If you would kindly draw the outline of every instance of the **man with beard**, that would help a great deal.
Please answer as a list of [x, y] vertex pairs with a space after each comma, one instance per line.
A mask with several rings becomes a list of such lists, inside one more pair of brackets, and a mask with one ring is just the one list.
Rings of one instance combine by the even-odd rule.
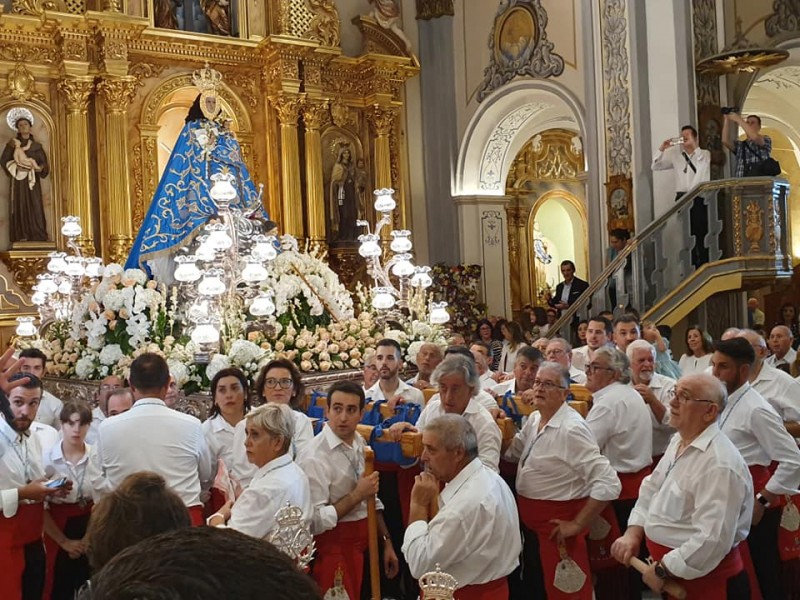
[[366, 390], [366, 397], [373, 401], [386, 400], [389, 406], [394, 408], [398, 402], [410, 402], [421, 406], [424, 405], [424, 396], [420, 390], [404, 382], [399, 378], [398, 374], [403, 364], [401, 346], [394, 340], [386, 338], [379, 341], [376, 347], [375, 357], [379, 378], [373, 386]]
[[587, 365], [591, 362], [595, 351], [604, 346], [608, 345], [611, 341], [613, 333], [613, 327], [611, 321], [602, 315], [598, 315], [590, 319], [587, 326], [586, 337], [586, 345], [574, 349], [572, 356], [572, 365], [577, 369], [585, 371]]
[[410, 379], [407, 383], [415, 387], [420, 390], [423, 390], [431, 387], [430, 379], [434, 370], [443, 359], [443, 353], [440, 346], [431, 342], [425, 342], [419, 349], [417, 353], [416, 360], [418, 371], [414, 378]]
[[0, 375], [0, 411], [4, 417], [0, 422], [0, 528], [0, 597], [11, 600], [42, 597], [45, 572], [45, 556], [42, 538], [43, 533], [44, 501], [52, 495], [65, 495], [72, 486], [69, 482], [56, 489], [45, 485], [41, 446], [37, 437], [29, 433], [41, 398], [42, 386], [40, 379], [28, 374], [13, 375], [20, 365], [12, 362], [10, 349], [0, 359], [0, 368], [11, 367]]

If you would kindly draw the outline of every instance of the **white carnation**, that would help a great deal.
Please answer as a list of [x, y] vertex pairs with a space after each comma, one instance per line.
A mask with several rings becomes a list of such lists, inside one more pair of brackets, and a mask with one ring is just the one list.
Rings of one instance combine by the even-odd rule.
[[221, 354], [215, 354], [206, 368], [206, 374], [209, 380], [212, 380], [215, 375], [220, 371], [231, 366], [228, 356]]
[[96, 367], [93, 357], [88, 355], [81, 358], [76, 362], [75, 369], [76, 375], [81, 379], [91, 379]]
[[104, 346], [100, 352], [99, 357], [100, 363], [104, 365], [115, 365], [124, 357], [124, 355], [119, 344], [110, 344]]
[[177, 360], [171, 358], [167, 360], [170, 373], [176, 380], [178, 388], [182, 388], [189, 380], [189, 371], [185, 364]]
[[420, 341], [416, 341], [411, 343], [407, 349], [406, 354], [406, 359], [416, 365], [417, 365], [417, 355], [421, 348], [426, 342]]

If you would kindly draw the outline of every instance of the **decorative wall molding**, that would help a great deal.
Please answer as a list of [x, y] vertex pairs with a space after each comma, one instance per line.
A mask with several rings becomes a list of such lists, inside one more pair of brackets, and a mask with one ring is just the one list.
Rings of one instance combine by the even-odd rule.
[[[693, 0], [694, 59], [695, 63], [703, 59], [718, 54], [716, 8], [716, 0]], [[719, 77], [699, 74], [696, 81], [697, 89], [697, 100], [699, 106], [718, 106], [720, 102], [719, 83]]]
[[780, 34], [788, 32], [797, 32], [800, 28], [800, 3], [796, 0], [774, 0], [773, 5], [773, 12], [765, 21], [765, 29], [767, 37], [774, 37]]
[[632, 120], [631, 113], [631, 89], [627, 13], [626, 0], [603, 0], [601, 8], [601, 20], [602, 57], [604, 85], [604, 100], [607, 156], [606, 160], [608, 176], [622, 175], [629, 176], [631, 172], [632, 146], [631, 139]]
[[484, 80], [477, 96], [479, 102], [483, 101], [491, 92], [519, 76], [538, 78], [556, 77], [562, 74], [564, 69], [564, 61], [561, 56], [553, 52], [554, 44], [548, 40], [546, 35], [547, 15], [539, 0], [509, 0], [501, 2], [489, 37], [490, 61], [484, 72]]

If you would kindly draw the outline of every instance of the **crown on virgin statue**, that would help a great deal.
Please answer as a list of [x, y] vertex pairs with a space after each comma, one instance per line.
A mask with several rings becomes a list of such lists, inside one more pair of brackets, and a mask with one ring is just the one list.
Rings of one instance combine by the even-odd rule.
[[193, 84], [201, 93], [206, 92], [214, 92], [221, 82], [223, 77], [221, 73], [210, 67], [210, 63], [206, 63], [203, 69], [194, 71], [192, 77]]

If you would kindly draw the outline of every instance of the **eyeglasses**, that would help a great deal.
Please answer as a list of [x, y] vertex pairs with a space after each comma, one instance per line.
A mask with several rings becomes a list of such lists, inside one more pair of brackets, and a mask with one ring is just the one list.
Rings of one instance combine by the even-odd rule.
[[545, 355], [547, 357], [554, 356], [558, 356], [566, 353], [564, 350], [559, 348], [559, 349], [546, 350]]
[[597, 370], [616, 371], [613, 368], [599, 365], [595, 363], [591, 363], [585, 367], [585, 371], [587, 374]]
[[112, 384], [103, 384], [99, 386], [102, 391], [108, 391], [113, 390], [120, 389], [124, 386]]
[[264, 382], [264, 387], [273, 389], [279, 387], [282, 389], [290, 389], [293, 385], [293, 380], [290, 378], [283, 378], [279, 379], [275, 378], [267, 378]]
[[685, 404], [688, 402], [697, 402], [704, 403], [715, 404], [715, 402], [710, 400], [693, 398], [686, 391], [676, 392], [675, 387], [669, 391], [668, 396], [670, 403], [675, 397], [680, 404]]
[[539, 386], [543, 388], [548, 391], [552, 391], [556, 389], [565, 389], [564, 387], [552, 382], [540, 380], [541, 379], [534, 379], [532, 386], [533, 387]]

